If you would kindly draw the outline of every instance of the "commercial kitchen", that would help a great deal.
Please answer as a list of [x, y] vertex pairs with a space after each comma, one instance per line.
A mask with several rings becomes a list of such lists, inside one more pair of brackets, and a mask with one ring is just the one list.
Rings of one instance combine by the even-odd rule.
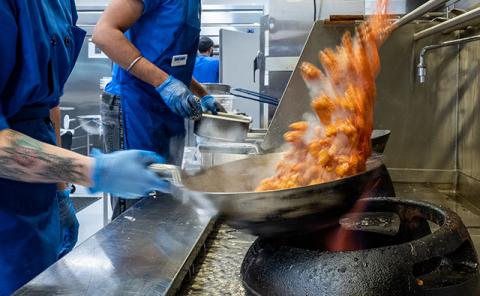
[[[306, 64], [326, 70], [325, 49], [346, 46], [345, 32], [357, 37], [375, 30], [369, 23], [379, 8], [376, 0], [201, 0], [201, 34], [213, 40], [213, 57], [219, 60], [219, 83], [204, 83], [203, 88], [228, 112], [215, 115], [204, 112], [199, 120], [185, 120], [185, 145], [180, 168], [167, 162], [153, 164], [147, 168], [169, 183], [170, 193], [152, 193], [112, 219], [112, 195], [103, 190], [89, 190], [89, 184], [72, 184], [71, 196], [79, 224], [78, 242], [72, 250], [16, 290], [12, 295], [480, 295], [479, 253], [480, 249], [480, 146], [480, 90], [480, 0], [390, 0], [384, 15], [389, 25], [377, 36], [380, 71], [375, 74], [373, 130], [368, 136], [371, 152], [363, 171], [327, 182], [300, 187], [259, 191], [261, 181], [279, 172], [285, 152], [299, 142], [289, 141], [288, 133], [302, 131], [291, 127], [297, 122], [324, 122], [312, 102], [316, 88], [309, 85]], [[95, 155], [95, 150], [104, 150], [105, 134], [108, 126], [101, 114], [102, 93], [112, 79], [113, 61], [94, 36], [97, 24], [111, 0], [75, 0], [78, 27], [86, 32], [74, 67], [65, 85], [60, 102], [60, 133], [63, 148], [85, 156]], [[140, 56], [128, 66], [128, 72], [141, 60]]]

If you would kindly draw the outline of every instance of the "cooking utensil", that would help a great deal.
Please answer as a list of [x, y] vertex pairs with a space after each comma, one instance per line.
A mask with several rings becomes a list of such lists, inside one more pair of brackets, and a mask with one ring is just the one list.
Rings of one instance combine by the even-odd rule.
[[377, 158], [373, 158], [368, 161], [366, 171], [356, 175], [330, 182], [297, 188], [259, 192], [254, 191], [262, 179], [273, 175], [277, 164], [283, 154], [278, 152], [270, 154], [259, 155], [213, 167], [193, 175], [189, 175], [172, 166], [160, 165], [152, 165], [151, 169], [165, 177], [169, 175], [174, 184], [173, 192], [177, 197], [191, 201], [201, 207], [207, 205], [218, 210], [221, 216], [225, 218], [227, 223], [233, 227], [246, 230], [256, 235], [265, 236], [287, 235], [292, 233], [305, 232], [317, 230], [338, 222], [338, 217], [349, 211], [360, 197], [377, 195], [380, 189], [384, 190], [383, 194], [388, 195], [393, 191], [390, 179], [382, 162]]
[[213, 115], [208, 113], [204, 113], [201, 119], [194, 123], [194, 133], [198, 136], [217, 140], [233, 142], [243, 142], [247, 136], [250, 126], [251, 118], [245, 116], [233, 114], [223, 113], [219, 112], [218, 115]]
[[[243, 95], [235, 93], [231, 93], [231, 86], [226, 84], [209, 83], [205, 83], [201, 85], [206, 89], [209, 94], [214, 96], [218, 102], [223, 96], [227, 96], [229, 95], [258, 102], [273, 105], [278, 105], [278, 99], [267, 95], [251, 91], [245, 89], [239, 88], [234, 89], [235, 91], [246, 94], [250, 96]], [[255, 98], [249, 96], [257, 97]]]
[[[245, 94], [246, 95], [242, 95], [237, 93], [230, 93], [234, 96], [249, 100], [255, 101], [257, 102], [264, 103], [276, 106], [279, 104], [278, 99], [274, 97], [259, 93], [239, 88], [236, 88], [235, 91]], [[253, 96], [257, 98], [249, 97]], [[248, 95], [250, 96], [245, 96]]]

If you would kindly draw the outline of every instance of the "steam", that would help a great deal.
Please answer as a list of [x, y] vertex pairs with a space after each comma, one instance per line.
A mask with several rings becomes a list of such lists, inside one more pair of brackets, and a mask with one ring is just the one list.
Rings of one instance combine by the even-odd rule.
[[311, 106], [317, 117], [304, 116], [304, 121], [291, 124], [290, 129], [284, 136], [285, 141], [291, 146], [286, 155], [278, 164], [276, 173], [273, 177], [263, 180], [257, 190], [262, 191], [299, 187], [321, 183], [356, 174], [366, 169], [366, 162], [371, 153], [371, 135], [373, 127], [373, 109], [376, 92], [375, 80], [380, 70], [378, 49], [388, 35], [390, 26], [386, 14], [387, 0], [377, 0], [377, 14], [358, 27], [353, 38], [349, 32], [344, 34], [341, 45], [334, 49], [325, 49], [318, 54], [322, 69], [318, 69], [315, 65], [306, 62], [301, 65], [301, 72], [312, 99]]

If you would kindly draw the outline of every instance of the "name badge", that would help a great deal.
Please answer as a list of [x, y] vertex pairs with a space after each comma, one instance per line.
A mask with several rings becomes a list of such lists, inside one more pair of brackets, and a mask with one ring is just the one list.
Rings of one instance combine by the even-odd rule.
[[177, 55], [172, 57], [171, 67], [175, 67], [184, 66], [187, 64], [188, 55], [186, 54], [182, 55]]

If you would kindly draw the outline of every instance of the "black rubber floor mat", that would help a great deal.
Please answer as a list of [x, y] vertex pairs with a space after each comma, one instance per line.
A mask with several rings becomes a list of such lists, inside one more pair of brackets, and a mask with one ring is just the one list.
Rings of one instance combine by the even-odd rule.
[[77, 213], [89, 206], [100, 199], [102, 198], [100, 197], [72, 197], [72, 202], [73, 200], [74, 207]]

